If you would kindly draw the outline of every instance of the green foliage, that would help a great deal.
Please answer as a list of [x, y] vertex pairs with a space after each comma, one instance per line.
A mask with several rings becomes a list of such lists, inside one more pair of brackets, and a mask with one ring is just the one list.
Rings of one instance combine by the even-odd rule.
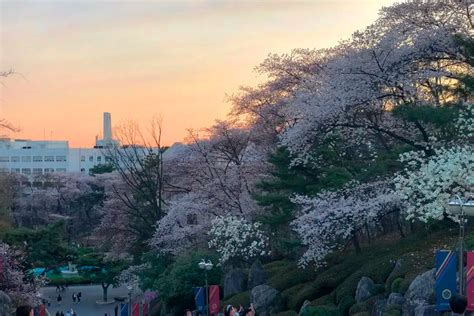
[[[197, 252], [184, 254], [176, 258], [174, 262], [167, 266], [163, 273], [155, 280], [153, 288], [157, 289], [163, 302], [170, 306], [179, 307], [192, 306], [194, 301], [192, 288], [205, 285], [205, 272], [199, 268], [198, 265], [202, 258], [210, 259], [213, 262], [217, 262], [217, 256], [208, 252]], [[212, 270], [208, 272], [208, 280], [210, 285], [219, 284], [221, 278], [222, 272], [219, 267], [214, 266]]]
[[246, 291], [237, 294], [223, 301], [222, 305], [225, 306], [231, 304], [229, 305], [238, 306], [238, 305], [249, 306], [250, 304], [250, 291]]
[[267, 284], [281, 291], [290, 288], [295, 285], [311, 281], [317, 276], [316, 271], [310, 268], [306, 269], [298, 268], [296, 262], [294, 262], [283, 260], [284, 261], [275, 262], [269, 265], [265, 265], [265, 269], [267, 273], [268, 277]]
[[81, 275], [88, 279], [93, 283], [100, 284], [104, 287], [107, 287], [111, 285], [117, 285], [117, 278], [120, 273], [127, 267], [126, 263], [122, 261], [110, 261], [105, 258], [104, 254], [97, 252], [92, 249], [86, 249], [78, 250], [77, 264], [80, 266], [91, 266], [98, 267], [97, 269], [82, 271]]
[[310, 307], [305, 308], [300, 315], [303, 316], [341, 316], [341, 315], [338, 309], [334, 307], [328, 306], [322, 306], [314, 307], [308, 306]]
[[88, 278], [83, 276], [77, 276], [69, 277], [65, 278], [61, 276], [55, 276], [51, 277], [48, 277], [48, 284], [53, 286], [60, 285], [79, 285], [90, 284], [91, 282], [92, 281]]
[[439, 128], [447, 127], [451, 125], [455, 122], [458, 115], [460, 111], [455, 107], [451, 106], [447, 106], [443, 107], [427, 105], [419, 106], [414, 106], [410, 104], [407, 104], [396, 107], [392, 112], [395, 116], [403, 119], [407, 121], [415, 123], [420, 122], [429, 123]]
[[339, 312], [339, 313], [343, 316], [349, 315], [349, 309], [356, 303], [354, 298], [351, 296], [347, 296], [343, 298], [342, 298], [338, 306]]
[[94, 175], [101, 174], [110, 173], [114, 171], [115, 169], [115, 167], [111, 164], [100, 164], [96, 165], [92, 168], [89, 171], [90, 175]]
[[404, 280], [403, 278], [395, 278], [392, 283], [390, 288], [391, 292], [396, 293], [402, 293], [402, 284]]
[[297, 316], [298, 314], [297, 312], [289, 310], [290, 311], [285, 311], [277, 313], [276, 316]]
[[27, 257], [27, 267], [49, 267], [68, 262], [70, 252], [63, 238], [64, 226], [64, 222], [59, 222], [36, 230], [25, 228], [19, 228], [11, 230], [5, 234], [4, 241], [9, 244], [17, 247], [26, 251]]

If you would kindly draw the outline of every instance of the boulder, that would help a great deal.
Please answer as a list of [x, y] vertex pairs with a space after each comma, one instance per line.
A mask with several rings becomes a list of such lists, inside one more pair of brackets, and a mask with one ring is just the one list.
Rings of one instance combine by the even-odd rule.
[[376, 301], [373, 307], [371, 315], [374, 316], [383, 316], [387, 306], [387, 299], [380, 299]]
[[395, 263], [395, 264], [391, 272], [387, 278], [385, 283], [387, 291], [388, 290], [390, 290], [390, 287], [393, 281], [397, 278], [402, 277], [404, 276], [403, 265], [402, 259], [398, 259]]
[[442, 314], [442, 313], [437, 311], [436, 309], [436, 305], [420, 305], [422, 306], [417, 306], [414, 311], [414, 316], [441, 316]]
[[265, 283], [266, 279], [266, 273], [260, 261], [256, 260], [252, 265], [249, 271], [248, 280], [248, 288], [251, 289], [259, 285], [261, 285]]
[[224, 277], [224, 298], [227, 298], [235, 294], [242, 292], [246, 290], [245, 281], [246, 283], [246, 276], [244, 272], [240, 269], [232, 269], [226, 273]]
[[251, 291], [251, 301], [253, 304], [257, 315], [262, 316], [268, 316], [272, 315], [281, 310], [283, 303], [281, 295], [279, 291], [267, 285], [260, 285], [255, 287]]
[[392, 306], [401, 306], [404, 304], [405, 300], [402, 294], [396, 293], [391, 293], [388, 298], [387, 303], [387, 305]]
[[435, 269], [432, 269], [423, 273], [419, 275], [413, 280], [405, 294], [405, 299], [407, 303], [414, 306], [427, 305], [434, 303], [435, 299]]
[[355, 299], [357, 303], [360, 303], [366, 300], [377, 293], [373, 280], [367, 277], [362, 277], [357, 286], [355, 295]]
[[309, 300], [305, 300], [302, 306], [301, 307], [298, 315], [301, 315], [303, 312], [311, 303]]
[[11, 314], [11, 300], [9, 296], [5, 293], [2, 291], [0, 291], [0, 316], [12, 315]]

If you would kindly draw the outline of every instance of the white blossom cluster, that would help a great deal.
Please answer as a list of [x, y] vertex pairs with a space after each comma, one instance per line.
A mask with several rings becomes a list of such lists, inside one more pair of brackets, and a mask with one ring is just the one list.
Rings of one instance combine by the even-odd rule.
[[306, 266], [313, 262], [316, 267], [325, 266], [325, 257], [330, 253], [344, 246], [350, 239], [354, 237], [357, 231], [362, 225], [375, 222], [398, 206], [398, 201], [392, 190], [387, 186], [386, 182], [377, 182], [368, 184], [350, 184], [345, 188], [335, 192], [324, 192], [315, 197], [301, 196], [296, 196], [291, 200], [301, 208], [300, 214], [291, 224], [293, 228], [298, 234], [307, 249], [299, 261], [300, 266]]
[[124, 270], [117, 276], [116, 280], [118, 284], [123, 285], [129, 286], [132, 288], [133, 294], [140, 294], [141, 290], [140, 291], [139, 275], [137, 275], [150, 267], [149, 264], [144, 263], [146, 264], [134, 265], [133, 265]]
[[474, 183], [474, 147], [467, 145], [463, 146], [456, 146], [449, 148], [436, 149], [434, 156], [427, 158], [418, 152], [410, 152], [401, 156], [401, 161], [408, 164], [403, 172], [395, 177], [394, 182], [397, 193], [403, 201], [408, 202], [408, 206], [405, 211], [407, 215], [407, 219], [426, 222], [431, 219], [442, 220], [447, 214], [446, 205], [454, 195], [463, 195], [471, 190]]
[[247, 261], [260, 256], [265, 256], [270, 254], [269, 247], [269, 239], [265, 234], [261, 228], [261, 223], [255, 222], [250, 224], [246, 219], [234, 216], [224, 217], [220, 216], [215, 218], [212, 222], [211, 228], [209, 232], [210, 240], [208, 244], [210, 248], [215, 248], [220, 255], [219, 264], [222, 265], [230, 261]]

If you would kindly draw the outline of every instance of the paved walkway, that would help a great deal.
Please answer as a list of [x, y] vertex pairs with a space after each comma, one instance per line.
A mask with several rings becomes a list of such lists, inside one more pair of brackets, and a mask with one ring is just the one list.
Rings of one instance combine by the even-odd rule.
[[[108, 316], [114, 316], [114, 309], [119, 303], [106, 304], [106, 305], [97, 304], [96, 301], [102, 300], [103, 291], [101, 285], [88, 285], [84, 286], [69, 286], [69, 289], [60, 293], [62, 297], [62, 301], [60, 305], [58, 305], [57, 300], [58, 293], [56, 291], [56, 287], [45, 287], [40, 290], [41, 296], [51, 302], [51, 306], [47, 308], [51, 316], [55, 316], [57, 311], [63, 311], [66, 315], [66, 311], [72, 309], [76, 312], [78, 316], [104, 316], [106, 312]], [[125, 287], [117, 288], [113, 288], [110, 286], [108, 290], [108, 299], [111, 300], [115, 297], [127, 296], [128, 291]], [[80, 303], [73, 303], [72, 296], [73, 292], [82, 292], [82, 298]]]

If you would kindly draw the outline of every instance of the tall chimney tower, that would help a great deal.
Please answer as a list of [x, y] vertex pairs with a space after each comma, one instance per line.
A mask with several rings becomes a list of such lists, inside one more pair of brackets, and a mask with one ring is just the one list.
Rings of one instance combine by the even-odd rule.
[[108, 112], [104, 112], [103, 115], [103, 140], [107, 141], [111, 141], [112, 139], [111, 117], [111, 114]]

